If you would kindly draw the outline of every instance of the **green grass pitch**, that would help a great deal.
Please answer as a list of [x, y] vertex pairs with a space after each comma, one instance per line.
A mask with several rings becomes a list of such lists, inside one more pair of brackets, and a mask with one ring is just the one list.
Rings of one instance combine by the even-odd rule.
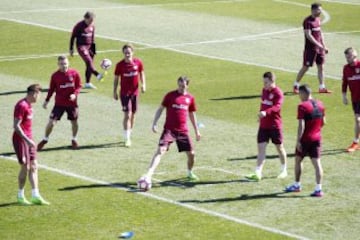
[[[303, 44], [302, 19], [309, 14], [309, 5], [312, 1], [255, 0], [251, 1], [119, 0], [61, 1], [18, 1], [0, 0], [0, 138], [0, 239], [117, 239], [122, 231], [135, 231], [134, 239], [348, 239], [356, 239], [360, 216], [358, 205], [360, 194], [356, 191], [359, 180], [359, 152], [348, 154], [343, 151], [353, 138], [353, 114], [350, 107], [342, 105], [340, 80], [344, 63], [343, 50], [350, 45], [360, 49], [358, 41], [360, 33], [357, 22], [360, 1], [322, 1], [327, 14], [324, 18], [325, 39], [330, 50], [325, 67], [327, 87], [335, 92], [330, 95], [313, 94], [325, 103], [328, 123], [323, 130], [324, 199], [315, 199], [308, 197], [314, 186], [314, 170], [307, 159], [302, 179], [303, 191], [297, 194], [284, 194], [282, 190], [293, 181], [293, 153], [296, 135], [296, 107], [299, 102], [298, 96], [290, 94], [296, 73], [300, 67]], [[57, 69], [55, 56], [68, 51], [69, 31], [89, 8], [96, 12], [97, 42], [99, 53], [96, 57], [97, 66], [103, 58], [110, 58], [114, 64], [122, 58], [120, 48], [126, 42], [133, 42], [136, 47], [135, 55], [143, 60], [147, 77], [147, 92], [141, 96], [131, 148], [124, 148], [122, 141], [122, 115], [120, 104], [112, 99], [112, 68], [103, 83], [92, 81], [99, 88], [95, 91], [83, 90], [79, 98], [80, 110], [79, 151], [70, 151], [70, 123], [64, 119], [56, 125], [46, 149], [38, 154], [40, 165], [40, 192], [52, 205], [24, 207], [16, 205], [17, 179], [18, 168], [11, 145], [12, 113], [15, 102], [25, 95], [24, 91], [30, 83], [39, 82], [47, 89], [51, 73]], [[136, 187], [136, 181], [146, 170], [160, 136], [151, 132], [151, 122], [156, 109], [165, 93], [176, 88], [176, 78], [183, 73], [191, 77], [190, 92], [196, 97], [198, 108], [198, 119], [205, 127], [201, 128], [202, 140], [196, 144], [197, 160], [195, 171], [202, 181], [192, 184], [183, 181], [186, 171], [186, 156], [177, 152], [175, 146], [165, 155], [154, 177], [153, 187], [149, 194], [140, 194], [130, 191]], [[273, 70], [277, 76], [277, 83], [286, 94], [282, 113], [285, 133], [285, 147], [289, 155], [289, 177], [284, 180], [276, 179], [279, 169], [279, 161], [273, 146], [268, 146], [268, 158], [264, 170], [264, 180], [258, 183], [246, 182], [243, 177], [254, 169], [256, 157], [257, 114], [262, 83], [262, 72]], [[42, 138], [50, 110], [40, 108], [46, 93], [35, 107], [34, 131], [36, 142]], [[302, 81], [317, 89], [316, 69], [312, 69]], [[84, 64], [77, 55], [70, 59], [70, 65], [84, 74]], [[26, 195], [30, 195], [30, 187], [27, 182]]]

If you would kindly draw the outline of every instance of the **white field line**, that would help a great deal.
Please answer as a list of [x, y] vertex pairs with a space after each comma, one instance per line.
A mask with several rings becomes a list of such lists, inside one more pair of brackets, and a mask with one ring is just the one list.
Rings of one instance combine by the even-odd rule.
[[347, 2], [336, 0], [322, 0], [325, 2], [336, 3], [350, 5], [359, 6], [360, 4], [360, 3], [352, 2]]
[[60, 12], [76, 11], [81, 10], [85, 11], [86, 10], [113, 10], [120, 9], [141, 8], [148, 8], [153, 7], [153, 8], [157, 7], [172, 6], [182, 5], [183, 6], [190, 5], [203, 4], [220, 3], [241, 2], [248, 1], [246, 0], [215, 0], [211, 1], [197, 1], [185, 3], [181, 2], [170, 3], [154, 4], [148, 4], [142, 5], [138, 4], [118, 6], [93, 7], [89, 7], [83, 8], [84, 7], [68, 8], [62, 8], [40, 9], [21, 10], [7, 11], [0, 11], [0, 14], [7, 14], [9, 13], [14, 14], [21, 13], [19, 14], [26, 13], [38, 13], [55, 11]]
[[[234, 222], [261, 229], [267, 231], [298, 239], [307, 240], [305, 237], [290, 233], [279, 230], [274, 228], [268, 227], [255, 223], [250, 222], [245, 220], [228, 215], [209, 210], [188, 204], [184, 203], [178, 202], [174, 200], [159, 196], [153, 194], [148, 192], [144, 193], [145, 192], [135, 192], [138, 194], [161, 201], [183, 207], [199, 212], [201, 212], [209, 215], [214, 216]], [[84, 176], [78, 174], [63, 170], [44, 165], [40, 164], [39, 165], [40, 168], [66, 176], [68, 176], [82, 180], [98, 184], [102, 184], [112, 186], [117, 189], [123, 190], [124, 191], [128, 191], [132, 189], [124, 187], [116, 186], [108, 182], [90, 177]], [[0, 159], [1, 158], [12, 161], [17, 162], [17, 159], [9, 156], [0, 155]]]
[[[274, 0], [272, 1], [277, 2], [293, 5], [303, 7], [309, 8], [309, 12], [310, 10], [310, 5], [308, 4], [304, 4], [296, 2], [289, 1], [285, 0]], [[330, 14], [326, 11], [323, 8], [322, 13], [324, 15], [324, 19], [322, 20], [322, 24], [325, 24], [331, 20]]]
[[[162, 49], [184, 54], [212, 59], [225, 61], [242, 64], [248, 65], [268, 68], [281, 71], [293, 73], [297, 73], [297, 70], [293, 70], [286, 68], [275, 66], [264, 64], [260, 64], [256, 62], [253, 62], [238, 60], [232, 58], [220, 57], [204, 54], [189, 51], [181, 50], [170, 47], [165, 47], [153, 45], [146, 43], [138, 41], [132, 41], [127, 39], [123, 39], [112, 37], [101, 35], [97, 35], [98, 37], [106, 39], [119, 41], [126, 42], [131, 42], [135, 44], [142, 45], [152, 49]], [[0, 19], [24, 24], [36, 26], [49, 29], [61, 31], [69, 32], [69, 30], [49, 25], [42, 24], [26, 21], [16, 19], [6, 18], [0, 18]], [[326, 75], [326, 77], [337, 80], [341, 80], [339, 76]], [[317, 75], [314, 73], [308, 73], [308, 75]]]

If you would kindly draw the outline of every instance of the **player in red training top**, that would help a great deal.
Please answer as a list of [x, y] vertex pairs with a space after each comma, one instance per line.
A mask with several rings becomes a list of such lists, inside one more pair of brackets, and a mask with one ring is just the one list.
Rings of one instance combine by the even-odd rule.
[[306, 84], [299, 87], [299, 96], [301, 100], [301, 104], [298, 105], [298, 112], [297, 116], [298, 122], [298, 129], [295, 159], [295, 183], [285, 188], [285, 192], [300, 192], [301, 188], [300, 179], [303, 167], [302, 161], [305, 156], [309, 156], [315, 169], [316, 183], [315, 191], [310, 195], [314, 197], [322, 197], [323, 195], [321, 183], [323, 178], [323, 172], [320, 159], [321, 151], [321, 131], [322, 127], [325, 123], [325, 110], [321, 101], [312, 99], [311, 90]]
[[55, 92], [55, 104], [50, 115], [50, 118], [45, 130], [45, 135], [42, 141], [38, 145], [37, 149], [40, 151], [48, 141], [51, 133], [55, 124], [59, 121], [66, 110], [67, 114], [67, 118], [71, 121], [72, 127], [72, 138], [71, 145], [73, 149], [77, 149], [78, 147], [77, 139], [76, 138], [78, 130], [78, 108], [77, 99], [81, 89], [81, 81], [79, 73], [75, 69], [69, 68], [69, 62], [66, 56], [58, 56], [58, 65], [59, 69], [52, 74], [49, 88], [47, 96], [43, 104], [43, 108], [46, 109], [50, 99]]
[[305, 49], [303, 55], [303, 65], [297, 75], [296, 79], [294, 83], [294, 93], [298, 93], [299, 84], [305, 73], [308, 71], [309, 67], [312, 67], [314, 62], [316, 63], [318, 71], [319, 89], [319, 93], [331, 93], [331, 91], [326, 88], [324, 78], [324, 70], [325, 56], [328, 52], [324, 42], [324, 38], [321, 29], [321, 22], [320, 17], [322, 8], [320, 3], [313, 3], [311, 6], [311, 15], [306, 18], [303, 23], [303, 26], [305, 38]]
[[146, 83], [144, 69], [143, 64], [141, 60], [133, 57], [134, 48], [131, 44], [127, 44], [123, 46], [122, 51], [124, 55], [124, 59], [117, 63], [114, 74], [113, 95], [115, 100], [119, 99], [118, 91], [119, 79], [120, 81], [120, 97], [123, 113], [124, 111], [123, 125], [125, 146], [130, 148], [131, 144], [131, 132], [134, 126], [135, 114], [137, 110], [139, 90], [139, 79], [141, 83], [141, 90], [144, 94], [146, 90]]
[[92, 12], [86, 12], [84, 16], [84, 20], [80, 21], [74, 26], [70, 40], [70, 49], [69, 51], [71, 56], [73, 56], [74, 52], [73, 48], [75, 39], [76, 39], [76, 44], [78, 53], [86, 64], [86, 69], [85, 73], [86, 79], [85, 88], [96, 89], [96, 88], [90, 81], [92, 73], [96, 76], [99, 81], [103, 79], [103, 74], [100, 73], [95, 69], [93, 60], [96, 53], [96, 49], [94, 40], [95, 30], [94, 22], [95, 14]]
[[199, 141], [201, 136], [198, 127], [196, 117], [196, 106], [194, 97], [188, 92], [188, 90], [190, 79], [185, 76], [182, 76], [177, 79], [178, 89], [170, 92], [166, 94], [160, 106], [156, 112], [153, 122], [152, 130], [155, 134], [157, 131], [157, 123], [164, 109], [166, 109], [166, 118], [163, 131], [159, 141], [159, 144], [156, 152], [153, 157], [149, 168], [145, 176], [150, 179], [160, 162], [161, 158], [169, 148], [172, 143], [176, 141], [179, 152], [186, 152], [188, 159], [187, 168], [188, 166], [188, 180], [197, 182], [198, 178], [192, 171], [195, 160], [195, 153], [187, 125], [187, 118], [189, 118], [195, 131], [197, 141]]
[[343, 102], [346, 106], [348, 104], [348, 100], [346, 95], [348, 86], [349, 87], [351, 94], [352, 107], [353, 107], [355, 123], [355, 134], [353, 142], [347, 149], [348, 152], [352, 152], [359, 149], [360, 127], [360, 62], [357, 58], [357, 53], [354, 48], [350, 47], [344, 51], [345, 57], [348, 64], [345, 65], [343, 69], [342, 88], [342, 94]]
[[265, 72], [263, 75], [263, 79], [264, 87], [262, 93], [260, 111], [258, 114], [260, 124], [257, 137], [258, 147], [257, 165], [254, 174], [250, 174], [245, 177], [248, 179], [258, 181], [262, 179], [262, 172], [265, 161], [266, 155], [266, 147], [270, 139], [275, 146], [279, 154], [281, 165], [281, 172], [278, 176], [278, 178], [285, 178], [287, 175], [287, 157], [286, 152], [283, 145], [283, 135], [281, 113], [281, 109], [283, 102], [284, 97], [282, 92], [280, 88], [276, 86], [275, 80], [276, 78], [274, 72]]
[[[32, 132], [32, 125], [33, 115], [32, 104], [37, 102], [40, 97], [41, 91], [41, 86], [38, 84], [34, 84], [27, 87], [27, 96], [16, 103], [14, 111], [14, 121], [13, 146], [20, 165], [20, 169], [18, 177], [18, 181], [19, 189], [17, 199], [18, 203], [24, 205], [37, 204], [41, 205], [42, 204], [48, 205], [49, 203], [42, 198], [39, 192], [38, 175], [38, 170], [36, 156], [36, 146], [33, 139]], [[30, 202], [25, 198], [24, 189], [27, 175], [29, 176], [29, 180], [32, 188], [32, 197]]]

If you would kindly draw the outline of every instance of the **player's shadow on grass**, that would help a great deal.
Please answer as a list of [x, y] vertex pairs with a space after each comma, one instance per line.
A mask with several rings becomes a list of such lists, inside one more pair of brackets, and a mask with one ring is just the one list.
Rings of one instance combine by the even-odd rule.
[[4, 203], [0, 204], [0, 208], [6, 207], [17, 206], [22, 206], [20, 205], [16, 202], [10, 202], [8, 203]]
[[231, 198], [218, 198], [214, 199], [198, 200], [182, 200], [178, 202], [185, 203], [210, 203], [223, 202], [242, 201], [255, 200], [259, 199], [276, 198], [306, 198], [311, 196], [298, 195], [290, 194], [283, 191], [279, 192], [278, 192], [266, 194], [257, 194], [251, 195], [247, 194], [243, 194], [239, 196]]
[[113, 183], [105, 184], [107, 183], [101, 184], [92, 184], [84, 185], [70, 186], [57, 189], [60, 191], [72, 191], [82, 189], [102, 188], [117, 188], [126, 190], [131, 191], [135, 191], [139, 188], [137, 188], [137, 183], [135, 182], [126, 182], [122, 183], [118, 182], [119, 183]]
[[[329, 149], [321, 151], [321, 156], [334, 155], [345, 153], [347, 153], [345, 149]], [[253, 156], [248, 156], [240, 158], [229, 158], [226, 160], [230, 161], [234, 161], [251, 160], [255, 160], [257, 159], [257, 155], [251, 155]], [[267, 154], [266, 159], [278, 159], [279, 157], [277, 154], [275, 155], [268, 155]], [[296, 156], [295, 155], [294, 153], [288, 153], [287, 156], [288, 158], [292, 158]]]
[[189, 188], [194, 187], [198, 185], [212, 185], [219, 184], [238, 183], [249, 183], [249, 181], [244, 179], [227, 180], [209, 181], [190, 181], [186, 178], [180, 178], [176, 179], [168, 180], [156, 183], [154, 184], [157, 185], [160, 187], [172, 187]]
[[[17, 94], [25, 94], [28, 92], [25, 90], [19, 90], [15, 91], [10, 91], [4, 92], [0, 92], [0, 96], [16, 95]], [[48, 92], [48, 88], [45, 88], [44, 90], [43, 88], [41, 92], [46, 93]], [[90, 93], [87, 91], [81, 91], [80, 93], [82, 94], [86, 93]]]
[[244, 96], [236, 96], [226, 97], [218, 98], [214, 98], [208, 99], [214, 101], [218, 101], [235, 100], [240, 100], [253, 99], [257, 99], [261, 97], [260, 95], [246, 95]]

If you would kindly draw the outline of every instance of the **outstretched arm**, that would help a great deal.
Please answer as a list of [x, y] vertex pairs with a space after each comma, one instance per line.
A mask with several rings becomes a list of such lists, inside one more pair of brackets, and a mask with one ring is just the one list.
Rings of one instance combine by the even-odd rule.
[[200, 131], [199, 131], [198, 127], [197, 120], [195, 112], [189, 112], [189, 117], [194, 129], [196, 136], [196, 140], [199, 141], [200, 141], [201, 137]]

